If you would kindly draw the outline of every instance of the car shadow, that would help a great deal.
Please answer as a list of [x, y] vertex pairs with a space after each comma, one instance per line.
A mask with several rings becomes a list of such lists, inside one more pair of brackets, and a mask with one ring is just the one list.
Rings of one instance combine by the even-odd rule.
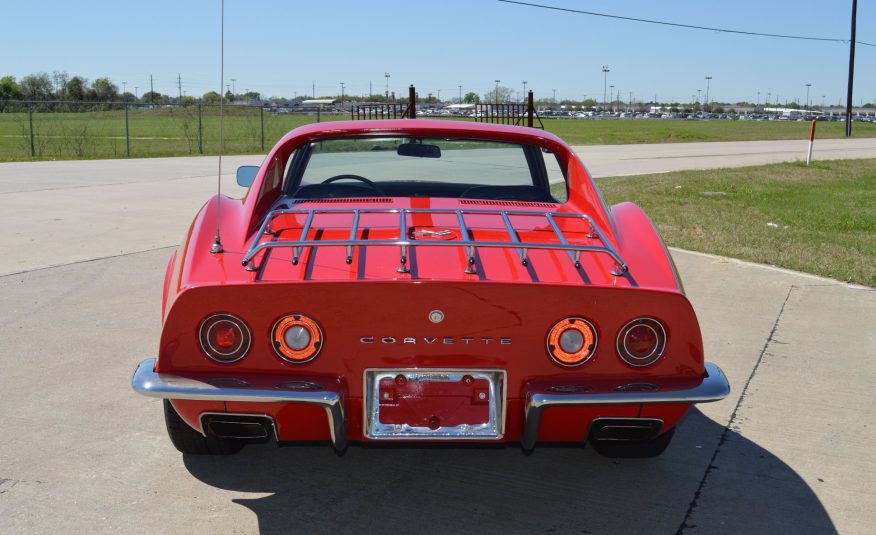
[[184, 463], [191, 474], [202, 482], [225, 490], [269, 494], [263, 497], [233, 499], [256, 514], [261, 533], [397, 532], [441, 533], [466, 531], [480, 533], [837, 533], [828, 514], [806, 482], [776, 456], [731, 430], [719, 444], [725, 428], [693, 409], [681, 425], [670, 448], [658, 459], [606, 460], [587, 447], [539, 445], [531, 456], [524, 455], [518, 446], [352, 446], [340, 457], [327, 444], [275, 448], [271, 445], [248, 446], [238, 456], [220, 457], [184, 455]]

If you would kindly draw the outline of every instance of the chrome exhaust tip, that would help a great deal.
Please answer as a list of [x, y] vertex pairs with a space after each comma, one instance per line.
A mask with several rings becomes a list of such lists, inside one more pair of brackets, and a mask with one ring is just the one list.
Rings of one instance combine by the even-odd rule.
[[249, 442], [264, 442], [269, 440], [271, 436], [275, 435], [273, 419], [268, 416], [254, 415], [244, 415], [217, 413], [201, 415], [202, 432], [206, 436], [215, 436], [219, 438], [241, 440]]
[[652, 440], [658, 436], [663, 426], [663, 420], [656, 418], [597, 418], [591, 423], [589, 435], [592, 439], [608, 441], [644, 442]]

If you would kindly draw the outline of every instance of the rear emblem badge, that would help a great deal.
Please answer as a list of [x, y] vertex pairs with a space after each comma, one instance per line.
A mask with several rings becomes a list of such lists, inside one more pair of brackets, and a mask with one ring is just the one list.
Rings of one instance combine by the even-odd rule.
[[441, 323], [444, 319], [444, 313], [440, 310], [432, 310], [428, 316], [430, 321], [434, 323]]

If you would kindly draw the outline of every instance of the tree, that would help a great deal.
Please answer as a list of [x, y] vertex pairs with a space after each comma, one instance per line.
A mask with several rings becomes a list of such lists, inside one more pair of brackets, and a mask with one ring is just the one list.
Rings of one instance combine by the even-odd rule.
[[123, 102], [136, 102], [136, 98], [135, 95], [130, 92], [125, 92], [118, 96], [117, 100]]
[[93, 97], [93, 100], [104, 102], [114, 101], [118, 95], [118, 87], [107, 78], [97, 78], [92, 84], [89, 96]]
[[170, 98], [165, 95], [163, 95], [157, 92], [146, 92], [140, 97], [140, 101], [144, 103], [161, 103], [165, 102]]
[[6, 76], [1, 78], [0, 79], [0, 100], [17, 100], [23, 97], [22, 91], [14, 76]]
[[70, 79], [67, 82], [64, 89], [64, 95], [65, 99], [73, 101], [81, 101], [86, 100], [88, 89], [87, 90], [88, 81], [81, 77], [75, 76]]
[[500, 86], [484, 94], [483, 98], [486, 102], [493, 103], [504, 103], [512, 101], [513, 90], [504, 86]]
[[58, 99], [62, 100], [66, 99], [66, 87], [69, 80], [69, 74], [65, 71], [54, 71], [52, 75], [53, 82], [54, 86], [54, 90]]
[[202, 97], [203, 102], [209, 104], [215, 104], [220, 102], [221, 98], [220, 94], [214, 91], [210, 91], [203, 94]]
[[480, 102], [480, 98], [478, 94], [474, 92], [467, 92], [463, 98], [463, 102], [470, 104], [477, 104]]
[[259, 92], [251, 91], [249, 91], [243, 95], [247, 101], [257, 101], [261, 100], [261, 96]]
[[28, 75], [22, 78], [20, 85], [22, 96], [28, 100], [49, 100], [54, 97], [52, 80], [48, 74], [43, 72], [35, 74]]

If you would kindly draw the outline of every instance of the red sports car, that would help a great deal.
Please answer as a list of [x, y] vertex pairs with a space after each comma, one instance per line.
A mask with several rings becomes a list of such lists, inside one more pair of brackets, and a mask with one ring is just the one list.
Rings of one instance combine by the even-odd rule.
[[413, 120], [332, 122], [300, 127], [282, 138], [259, 167], [240, 167], [237, 181], [250, 189], [242, 200], [217, 195], [203, 207], [167, 266], [163, 295], [163, 325], [157, 358], [145, 359], [134, 372], [133, 389], [162, 399], [170, 441], [184, 453], [233, 453], [252, 441], [329, 441], [340, 451], [349, 441], [518, 442], [528, 451], [538, 442], [585, 442], [608, 456], [655, 456], [667, 448], [677, 424], [694, 403], [717, 401], [729, 394], [729, 384], [718, 366], [705, 362], [699, 326], [671, 258], [645, 213], [629, 202], [607, 207], [579, 157], [557, 136], [531, 128], [419, 119]]

